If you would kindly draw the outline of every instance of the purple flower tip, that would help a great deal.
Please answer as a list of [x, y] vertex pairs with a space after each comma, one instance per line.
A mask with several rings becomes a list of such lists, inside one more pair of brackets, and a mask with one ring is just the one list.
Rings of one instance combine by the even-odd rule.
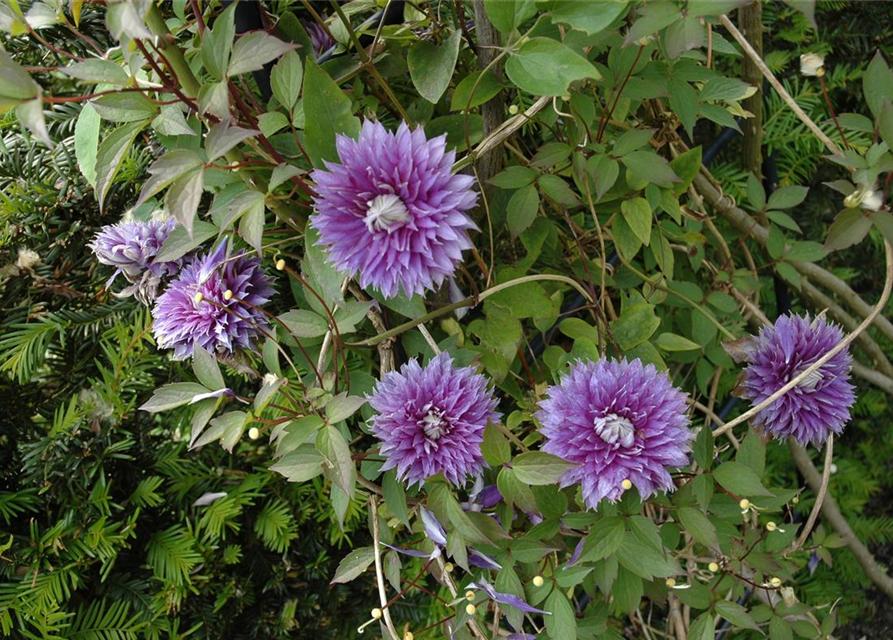
[[195, 258], [181, 271], [179, 276], [158, 299], [153, 309], [153, 330], [159, 348], [174, 348], [174, 358], [181, 359], [191, 356], [195, 343], [212, 353], [229, 354], [239, 349], [248, 350], [253, 348], [255, 339], [267, 325], [266, 318], [257, 307], [264, 305], [274, 293], [271, 280], [264, 271], [258, 258], [240, 254], [225, 258], [225, 240], [213, 253]]
[[135, 294], [140, 301], [147, 303], [155, 298], [160, 284], [163, 277], [175, 274], [178, 268], [178, 262], [156, 262], [155, 258], [163, 244], [175, 226], [175, 220], [152, 220], [148, 222], [131, 221], [104, 226], [89, 245], [100, 263], [114, 267], [116, 270], [106, 284], [108, 288], [120, 273], [132, 284], [117, 295], [124, 297]]
[[495, 410], [497, 403], [484, 376], [476, 373], [474, 367], [455, 367], [450, 356], [442, 352], [423, 369], [415, 359], [404, 365], [399, 372], [390, 372], [379, 382], [370, 398], [370, 404], [376, 413], [372, 419], [372, 430], [382, 442], [381, 455], [387, 460], [381, 470], [396, 468], [398, 478], [408, 480], [410, 485], [421, 482], [440, 472], [454, 485], [461, 486], [469, 475], [479, 475], [485, 464], [480, 449], [487, 422], [498, 420], [500, 416]]
[[[850, 418], [849, 408], [855, 403], [854, 387], [848, 382], [852, 359], [848, 349], [844, 349], [779, 399], [754, 417], [754, 423], [777, 439], [793, 436], [802, 446], [810, 442], [820, 447], [831, 433], [840, 434]], [[764, 327], [753, 341], [748, 354], [750, 364], [745, 370], [741, 388], [742, 395], [756, 405], [762, 402], [824, 355], [844, 338], [840, 328], [821, 317], [787, 315], [779, 317], [773, 326]]]
[[360, 286], [377, 288], [387, 299], [396, 296], [401, 288], [409, 296], [437, 287], [452, 274], [462, 258], [462, 251], [473, 247], [466, 231], [477, 228], [465, 212], [474, 206], [477, 198], [472, 186], [474, 179], [470, 176], [451, 173], [456, 153], [446, 151], [445, 135], [429, 140], [421, 128], [411, 131], [404, 122], [395, 133], [389, 132], [379, 123], [366, 120], [357, 141], [340, 135], [336, 142], [341, 163], [327, 163], [327, 170], [316, 170], [311, 175], [316, 184], [315, 214], [310, 222], [320, 235], [320, 244], [328, 248], [329, 259], [337, 269], [359, 276]]
[[674, 388], [668, 376], [650, 364], [646, 366], [638, 359], [629, 362], [603, 359], [596, 361], [578, 361], [561, 378], [560, 384], [549, 388], [549, 397], [539, 403], [540, 409], [535, 415], [542, 425], [540, 431], [548, 439], [542, 450], [579, 465], [563, 475], [562, 486], [581, 483], [583, 499], [588, 507], [594, 509], [603, 498], [613, 502], [621, 497], [624, 480], [629, 480], [644, 499], [659, 491], [672, 491], [674, 487], [668, 468], [687, 464], [692, 434], [689, 428], [685, 394]]

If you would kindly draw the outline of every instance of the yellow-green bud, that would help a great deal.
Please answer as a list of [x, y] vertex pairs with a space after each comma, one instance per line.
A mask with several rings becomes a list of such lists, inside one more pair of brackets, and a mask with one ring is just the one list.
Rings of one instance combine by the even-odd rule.
[[708, 568], [710, 571], [715, 573], [719, 570], [719, 566], [716, 562], [713, 562], [709, 563]]
[[676, 583], [675, 579], [671, 578], [667, 578], [665, 582], [666, 586], [670, 588], [671, 588], [675, 587]]
[[540, 575], [536, 575], [532, 580], [533, 585], [536, 587], [542, 587], [544, 584], [544, 580], [542, 576]]
[[743, 499], [739, 502], [739, 506], [742, 510], [746, 510], [750, 508], [751, 504], [747, 498]]
[[624, 490], [628, 490], [632, 488], [632, 482], [628, 479], [624, 479], [621, 484], [621, 485]]
[[378, 608], [373, 608], [371, 611], [371, 617], [376, 620], [382, 618], [383, 614], [382, 609]]
[[285, 269], [286, 264], [284, 259], [280, 259], [276, 261], [275, 266], [277, 270], [281, 271]]
[[195, 303], [198, 304], [202, 303], [204, 299], [202, 292], [197, 292], [194, 298]]
[[469, 603], [466, 607], [465, 610], [468, 615], [471, 616], [475, 615], [476, 611], [476, 608], [474, 604]]
[[233, 292], [230, 290], [226, 290], [224, 293], [224, 299], [228, 301], [232, 299], [233, 297]]
[[772, 532], [776, 530], [777, 526], [775, 522], [768, 522], [765, 527], [767, 531]]
[[259, 438], [260, 436], [260, 432], [258, 428], [257, 427], [253, 427], [249, 429], [248, 435], [250, 439], [255, 440]]

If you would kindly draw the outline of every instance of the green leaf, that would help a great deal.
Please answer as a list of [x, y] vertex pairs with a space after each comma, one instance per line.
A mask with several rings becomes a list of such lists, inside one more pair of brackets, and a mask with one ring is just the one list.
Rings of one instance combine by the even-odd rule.
[[180, 177], [173, 182], [165, 195], [165, 203], [170, 213], [186, 230], [189, 235], [193, 234], [194, 220], [203, 191], [204, 170], [200, 169], [194, 169], [184, 176]]
[[341, 292], [341, 286], [344, 276], [334, 269], [330, 263], [322, 247], [318, 244], [319, 240], [318, 231], [309, 224], [305, 229], [303, 269], [310, 282], [323, 298], [331, 303], [340, 304], [344, 301]]
[[876, 119], [880, 116], [884, 98], [893, 102], [893, 73], [887, 64], [880, 50], [877, 50], [863, 75], [863, 90], [866, 102], [872, 114]]
[[705, 426], [701, 428], [696, 437], [693, 451], [693, 455], [696, 463], [703, 469], [708, 470], [712, 467], [714, 455], [715, 440], [711, 429]]
[[305, 482], [323, 473], [324, 458], [313, 445], [304, 444], [287, 453], [269, 468], [285, 477], [289, 482]]
[[218, 229], [214, 224], [196, 219], [193, 224], [193, 234], [191, 240], [188, 231], [183, 227], [177, 225], [165, 241], [155, 258], [158, 262], [175, 261], [182, 257], [212, 237], [218, 234]]
[[883, 98], [880, 113], [878, 117], [878, 127], [882, 140], [887, 143], [888, 148], [893, 148], [893, 105], [890, 100], [893, 100], [893, 95], [888, 98]]
[[335, 145], [336, 133], [355, 138], [359, 135], [360, 127], [359, 119], [353, 115], [351, 101], [325, 72], [313, 60], [307, 59], [305, 67], [303, 104], [306, 121], [313, 124], [305, 129], [305, 146], [314, 166], [322, 168], [324, 160], [335, 161], [339, 159]]
[[678, 519], [689, 534], [698, 542], [712, 549], [718, 547], [718, 543], [715, 526], [701, 510], [693, 507], [680, 507], [677, 512]]
[[234, 16], [235, 6], [232, 5], [222, 12], [216, 19], [211, 29], [205, 31], [201, 44], [200, 51], [202, 62], [205, 68], [216, 81], [225, 80], [225, 71], [229, 64], [235, 33]]
[[533, 183], [539, 173], [529, 168], [517, 165], [513, 165], [508, 167], [489, 180], [489, 183], [504, 189], [519, 189]]
[[515, 457], [512, 466], [515, 476], [522, 482], [532, 485], [546, 485], [556, 483], [565, 473], [576, 465], [568, 462], [558, 457], [544, 452], [533, 451], [520, 454]]
[[788, 622], [783, 618], [779, 616], [773, 616], [769, 622], [769, 637], [773, 640], [793, 640], [793, 632]]
[[325, 335], [328, 330], [328, 320], [313, 311], [302, 309], [294, 309], [278, 317], [288, 328], [290, 333], [299, 338], [313, 338]]
[[139, 407], [140, 410], [155, 413], [167, 410], [188, 404], [193, 401], [195, 396], [207, 393], [211, 390], [201, 385], [194, 383], [185, 382], [181, 383], [172, 383], [159, 388], [154, 391], [152, 398]]
[[785, 258], [787, 261], [814, 262], [820, 260], [826, 256], [827, 251], [820, 243], [809, 241], [796, 241], [791, 244]]
[[97, 151], [96, 166], [96, 195], [102, 212], [104, 199], [121, 165], [135, 138], [146, 125], [147, 121], [124, 124], [118, 127], [101, 142]]
[[242, 411], [231, 411], [211, 420], [210, 426], [194, 444], [195, 449], [220, 439], [222, 447], [230, 454], [241, 437], [250, 415]]
[[784, 262], [778, 262], [775, 266], [777, 272], [783, 279], [799, 290], [801, 286], [801, 278], [797, 270], [790, 263]]
[[8, 102], [19, 102], [36, 98], [40, 93], [40, 87], [31, 77], [4, 49], [0, 46], [0, 104]]
[[507, 209], [507, 223], [512, 237], [516, 238], [532, 224], [539, 209], [540, 203], [539, 193], [533, 185], [527, 185], [514, 193], [509, 201]]
[[621, 205], [621, 210], [625, 220], [640, 241], [647, 246], [650, 244], [652, 217], [652, 210], [646, 199], [637, 197], [629, 200], [624, 200]]
[[665, 557], [664, 554], [650, 546], [642, 543], [634, 536], [626, 535], [618, 551], [618, 559], [621, 565], [630, 571], [647, 580], [651, 580], [654, 576], [665, 577], [681, 573], [681, 568], [675, 560]]
[[632, 174], [634, 178], [647, 183], [651, 183], [663, 186], [667, 186], [681, 181], [670, 166], [666, 159], [652, 151], [636, 151], [624, 156], [620, 160]]
[[410, 527], [406, 499], [403, 484], [396, 477], [396, 470], [390, 470], [383, 475], [382, 486], [382, 490], [385, 503], [392, 514], [406, 526]]
[[565, 94], [570, 83], [587, 78], [598, 80], [601, 76], [589, 61], [563, 44], [549, 38], [532, 38], [522, 45], [518, 51], [510, 57], [505, 66], [506, 73], [513, 83], [521, 89], [535, 95], [546, 96], [559, 96]]
[[733, 101], [745, 99], [756, 92], [756, 88], [738, 79], [726, 77], [716, 77], [709, 80], [704, 86], [700, 93], [699, 97], [701, 101]]
[[324, 472], [338, 488], [342, 490], [348, 497], [353, 498], [355, 491], [356, 468], [351, 456], [348, 444], [337, 428], [329, 424], [319, 431], [316, 443], [317, 449], [325, 460]]
[[483, 439], [481, 446], [481, 452], [486, 462], [492, 467], [498, 467], [510, 462], [511, 458], [511, 447], [507, 439], [496, 426], [489, 422], [485, 429]]
[[291, 112], [300, 96], [303, 80], [303, 67], [300, 56], [294, 51], [288, 51], [272, 69], [271, 74], [271, 86], [273, 94], [282, 106]]
[[230, 121], [222, 121], [210, 128], [206, 137], [205, 144], [205, 149], [208, 157], [208, 161], [212, 162], [225, 154], [244, 140], [258, 135], [259, 131], [252, 129], [246, 129], [231, 125]]
[[623, 542], [626, 535], [626, 529], [623, 519], [615, 516], [602, 519], [593, 526], [585, 538], [583, 548], [578, 562], [594, 562], [612, 555], [617, 552]]
[[335, 424], [350, 417], [363, 406], [367, 402], [366, 398], [355, 396], [347, 396], [345, 392], [336, 396], [326, 404], [325, 408], [327, 421], [331, 424]]
[[692, 622], [688, 635], [688, 640], [714, 640], [715, 636], [715, 626], [713, 614], [709, 611], [702, 614]]
[[617, 569], [616, 559], [612, 564], [617, 576], [610, 591], [615, 602], [622, 612], [630, 614], [638, 609], [642, 598], [644, 594], [644, 589], [642, 579], [637, 575], [622, 567]]
[[237, 40], [233, 47], [231, 60], [227, 72], [227, 76], [233, 76], [252, 71], [260, 70], [269, 62], [296, 48], [297, 44], [287, 43], [263, 31], [254, 31], [248, 33]]
[[407, 57], [407, 63], [412, 81], [421, 96], [430, 102], [436, 104], [444, 94], [452, 78], [458, 56], [461, 39], [461, 31], [455, 30], [443, 43], [439, 45], [429, 41], [419, 41], [410, 47]]
[[575, 0], [556, 0], [551, 3], [552, 22], [568, 25], [574, 29], [593, 35], [605, 30], [617, 21], [625, 14], [628, 4], [627, 0], [589, 0], [582, 2]]
[[104, 95], [89, 102], [103, 119], [121, 123], [142, 121], [154, 118], [157, 114], [158, 108], [141, 93], [129, 92]]
[[690, 50], [700, 48], [704, 45], [706, 38], [705, 28], [698, 17], [688, 15], [681, 20], [673, 23], [667, 28], [664, 39], [667, 56], [671, 59], [676, 59], [683, 53]]
[[452, 111], [461, 111], [474, 108], [487, 102], [497, 95], [503, 88], [501, 83], [492, 71], [485, 70], [472, 73], [464, 78], [456, 87], [452, 95], [450, 109]]
[[506, 34], [517, 28], [535, 14], [537, 10], [535, 0], [484, 0], [484, 7], [490, 22], [501, 32]]
[[893, 243], [893, 214], [887, 211], [880, 210], [871, 212], [870, 216], [872, 221], [878, 228], [888, 242]]
[[829, 252], [847, 248], [862, 241], [872, 226], [872, 218], [860, 209], [844, 209], [835, 218], [828, 231], [824, 247]]
[[196, 152], [189, 149], [175, 149], [158, 158], [148, 169], [149, 177], [143, 184], [136, 206], [139, 207], [151, 197], [155, 195], [180, 177], [186, 175], [203, 164], [202, 159]]
[[778, 260], [784, 254], [785, 244], [785, 239], [783, 234], [777, 226], [770, 224], [769, 234], [767, 239], [766, 248], [771, 258]]
[[508, 288], [491, 295], [487, 300], [485, 309], [489, 311], [489, 305], [496, 305], [504, 309], [517, 318], [521, 319], [530, 317], [535, 318], [549, 317], [553, 313], [554, 307], [552, 299], [538, 282], [526, 282]]
[[660, 319], [654, 314], [654, 306], [649, 304], [636, 304], [623, 310], [619, 318], [611, 323], [614, 335], [621, 349], [629, 350], [646, 341], [651, 337], [660, 325]]
[[662, 333], [656, 338], [654, 342], [657, 347], [665, 351], [671, 352], [684, 351], [700, 350], [701, 346], [694, 342], [682, 336], [671, 333]]
[[689, 16], [720, 15], [727, 13], [743, 5], [749, 4], [750, 0], [689, 0], [686, 4], [686, 11]]
[[767, 206], [770, 209], [787, 209], [798, 205], [803, 202], [808, 192], [808, 187], [798, 186], [789, 186], [779, 188], [770, 195]]
[[737, 627], [751, 629], [763, 633], [761, 629], [754, 620], [747, 612], [746, 608], [736, 603], [725, 600], [721, 600], [715, 603], [716, 612], [726, 620]]
[[692, 86], [687, 82], [679, 78], [672, 78], [668, 85], [670, 107], [681, 123], [690, 137], [693, 137], [693, 130], [697, 118], [699, 102], [698, 101], [698, 94]]
[[713, 474], [717, 482], [728, 491], [739, 496], [764, 496], [771, 497], [773, 494], [764, 488], [757, 474], [749, 467], [738, 462], [731, 461], [724, 463], [714, 470]]
[[161, 108], [159, 113], [152, 122], [152, 128], [159, 133], [166, 136], [177, 136], [181, 135], [194, 136], [197, 134], [186, 120], [181, 110], [178, 105], [166, 105]]
[[203, 385], [209, 389], [213, 390], [217, 390], [225, 388], [226, 384], [219, 367], [216, 358], [200, 345], [196, 344], [193, 353], [193, 370], [196, 376]]
[[330, 583], [331, 584], [347, 583], [357, 578], [374, 562], [375, 555], [372, 547], [360, 547], [352, 551], [342, 559]]
[[544, 610], [549, 611], [552, 615], [543, 616], [547, 632], [551, 640], [568, 640], [577, 637], [577, 623], [574, 610], [564, 593], [558, 589], [553, 589], [545, 603]]
[[667, 27], [681, 17], [680, 8], [671, 2], [649, 3], [638, 10], [638, 18], [629, 30], [624, 41], [624, 47], [653, 34]]
[[75, 154], [80, 170], [88, 182], [95, 188], [97, 177], [96, 167], [98, 154], [100, 123], [100, 118], [91, 105], [87, 104], [82, 108], [75, 125], [74, 140]]
[[69, 76], [91, 83], [102, 83], [116, 85], [126, 85], [129, 81], [129, 76], [121, 66], [107, 60], [97, 58], [78, 62], [67, 67], [60, 67], [59, 71]]

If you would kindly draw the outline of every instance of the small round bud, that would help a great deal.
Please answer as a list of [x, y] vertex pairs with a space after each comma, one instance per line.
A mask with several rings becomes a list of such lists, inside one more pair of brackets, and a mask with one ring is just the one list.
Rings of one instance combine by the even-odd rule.
[[831, 462], [830, 469], [830, 473], [833, 474], [837, 473], [838, 469], [836, 464], [832, 463]]
[[275, 266], [277, 270], [281, 271], [285, 269], [286, 264], [284, 259], [280, 259], [276, 261]]
[[466, 613], [470, 616], [474, 616], [476, 612], [476, 608], [474, 604], [469, 603], [465, 608]]
[[249, 429], [248, 435], [250, 439], [255, 440], [259, 438], [260, 436], [260, 432], [258, 428], [257, 427], [253, 427]]
[[473, 591], [469, 590], [470, 591], [466, 591], [465, 596], [466, 600], [471, 601], [475, 600], [475, 594]]
[[536, 587], [542, 587], [544, 584], [544, 580], [542, 576], [540, 575], [536, 575], [532, 580], [533, 585]]
[[452, 563], [448, 562], [444, 564], [444, 568], [447, 573], [451, 573], [454, 569], [454, 565]]
[[407, 631], [406, 631], [403, 636], [403, 640], [414, 640], [414, 636], [411, 632]]
[[194, 297], [195, 304], [199, 304], [203, 302], [204, 298], [202, 292], [197, 292]]
[[772, 532], [776, 530], [777, 526], [775, 522], [768, 522], [765, 527], [767, 531]]
[[632, 482], [628, 479], [624, 479], [621, 484], [621, 485], [624, 490], [628, 490], [632, 488]]
[[233, 298], [233, 292], [230, 290], [226, 290], [224, 293], [224, 298], [227, 302]]
[[671, 588], [675, 587], [676, 583], [675, 579], [671, 578], [667, 578], [665, 582], [666, 586], [670, 588]]
[[799, 502], [800, 501], [799, 496], [795, 496], [791, 499], [791, 503], [796, 506]]
[[565, 94], [561, 96], [561, 98], [564, 102], [568, 102], [571, 100], [571, 96], [569, 94]]
[[748, 510], [751, 506], [751, 504], [748, 499], [742, 499], [739, 503], [739, 507], [743, 510]]
[[518, 106], [513, 104], [509, 106], [508, 110], [509, 114], [514, 115], [516, 115], [519, 111], [519, 110]]
[[708, 568], [710, 571], [715, 573], [719, 570], [719, 566], [716, 562], [713, 562], [709, 563]]
[[383, 614], [382, 609], [378, 608], [373, 608], [371, 611], [371, 616], [372, 618], [377, 620], [381, 618], [382, 618]]
[[781, 586], [782, 582], [778, 577], [773, 577], [770, 581], [771, 586], [776, 587], [777, 587]]

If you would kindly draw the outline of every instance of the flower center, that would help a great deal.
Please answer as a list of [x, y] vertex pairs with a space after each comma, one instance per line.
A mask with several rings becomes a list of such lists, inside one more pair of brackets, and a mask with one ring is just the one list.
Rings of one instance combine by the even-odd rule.
[[427, 438], [436, 441], [445, 433], [449, 425], [447, 421], [444, 417], [444, 412], [436, 407], [429, 403], [423, 409], [426, 413], [419, 423], [424, 432]]
[[601, 417], [596, 417], [593, 421], [595, 430], [605, 443], [612, 445], [616, 448], [620, 446], [627, 448], [631, 447], [634, 442], [634, 426], [632, 422], [626, 418], [612, 413]]
[[[812, 390], [816, 387], [818, 383], [824, 379], [824, 375], [822, 373], [820, 368], [818, 370], [810, 372], [805, 378], [798, 383], [798, 387]], [[797, 372], [794, 377], [795, 377], [802, 372]]]
[[408, 221], [410, 216], [406, 207], [398, 195], [392, 194], [382, 194], [367, 202], [367, 210], [364, 221], [369, 231], [386, 231], [390, 234], [394, 225]]

